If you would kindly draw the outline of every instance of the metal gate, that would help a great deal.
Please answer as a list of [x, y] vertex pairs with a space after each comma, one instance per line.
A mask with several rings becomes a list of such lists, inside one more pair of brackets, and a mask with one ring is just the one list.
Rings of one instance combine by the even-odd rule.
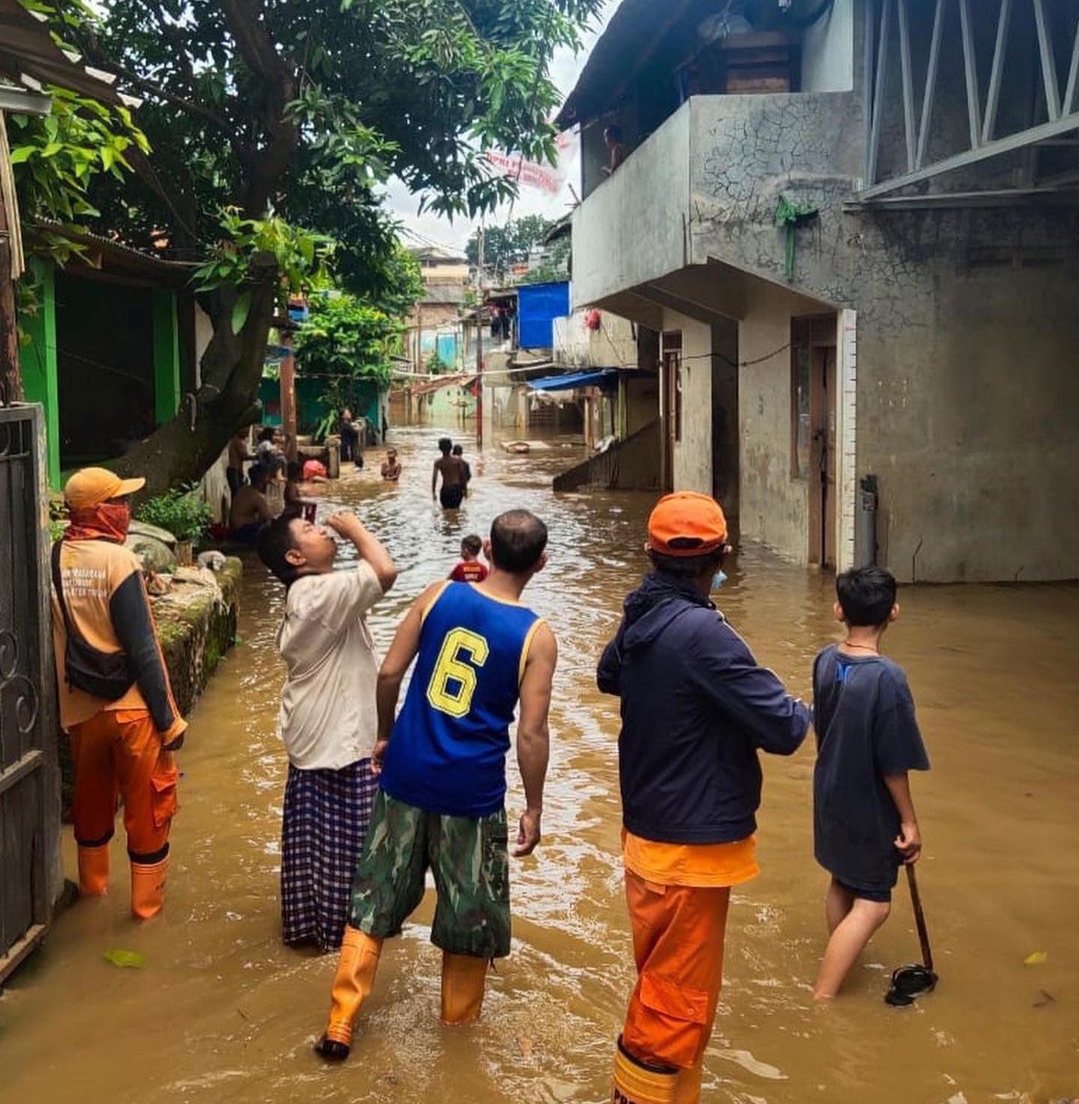
[[37, 405], [18, 405], [0, 409], [0, 982], [8, 975], [45, 935], [58, 882], [59, 785], [56, 758], [56, 734], [50, 635], [47, 507], [42, 410]]

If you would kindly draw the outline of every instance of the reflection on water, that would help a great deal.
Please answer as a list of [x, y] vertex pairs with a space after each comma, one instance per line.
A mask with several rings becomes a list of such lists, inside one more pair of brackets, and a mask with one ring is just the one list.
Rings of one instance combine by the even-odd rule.
[[[48, 943], [0, 998], [0, 1102], [64, 1104], [331, 1102], [599, 1101], [605, 1099], [612, 1047], [633, 975], [618, 863], [617, 709], [594, 690], [593, 663], [618, 620], [621, 599], [643, 571], [642, 538], [649, 498], [630, 494], [553, 496], [550, 478], [578, 456], [559, 440], [528, 456], [473, 455], [474, 493], [458, 516], [444, 515], [429, 499], [437, 429], [397, 433], [406, 473], [396, 488], [377, 482], [377, 462], [327, 488], [326, 502], [351, 505], [388, 544], [403, 570], [397, 588], [373, 615], [373, 631], [383, 649], [409, 600], [454, 564], [461, 535], [485, 530], [500, 509], [525, 505], [551, 525], [551, 561], [527, 595], [558, 633], [562, 657], [553, 714], [553, 754], [541, 850], [514, 866], [515, 949], [492, 980], [482, 1024], [453, 1032], [438, 1024], [438, 952], [427, 942], [430, 902], [386, 953], [353, 1058], [344, 1068], [325, 1068], [310, 1051], [326, 1011], [333, 960], [286, 950], [278, 942], [278, 834], [285, 761], [274, 732], [281, 672], [273, 644], [282, 593], [255, 562], [245, 573], [240, 646], [227, 658], [191, 719], [166, 916], [141, 928], [127, 918], [123, 841], [114, 844], [113, 898], [81, 903], [61, 916]], [[901, 898], [841, 1001], [815, 1008], [808, 992], [823, 941], [823, 875], [812, 862], [810, 831], [811, 746], [790, 760], [769, 760], [759, 841], [763, 875], [734, 894], [721, 1013], [706, 1063], [706, 1099], [739, 1104], [1037, 1102], [1079, 1092], [1079, 864], [1074, 623], [1079, 613], [1076, 587], [908, 590], [887, 650], [909, 670], [935, 770], [914, 782], [927, 847], [921, 880], [942, 983], [936, 993], [903, 1012], [882, 1004], [888, 971], [918, 955], [909, 908]], [[814, 651], [833, 636], [830, 581], [749, 548], [732, 567], [721, 605], [765, 661], [804, 694]], [[117, 947], [142, 951], [145, 968], [120, 971], [102, 957]], [[509, 811], [520, 811], [522, 792], [513, 779]], [[1049, 953], [1042, 966], [1023, 966], [1032, 951]]]

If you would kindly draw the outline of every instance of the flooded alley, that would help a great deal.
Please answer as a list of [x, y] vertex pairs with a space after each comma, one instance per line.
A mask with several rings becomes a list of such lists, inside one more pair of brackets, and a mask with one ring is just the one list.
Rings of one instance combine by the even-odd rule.
[[[473, 1029], [446, 1030], [438, 1022], [439, 953], [428, 943], [432, 896], [383, 956], [377, 989], [361, 1017], [351, 1061], [327, 1067], [311, 1050], [325, 1019], [335, 959], [287, 949], [279, 940], [278, 873], [281, 806], [287, 763], [275, 730], [283, 670], [274, 645], [283, 592], [253, 558], [245, 565], [239, 646], [228, 656], [190, 718], [166, 914], [141, 927], [128, 916], [122, 832], [115, 839], [113, 896], [78, 902], [59, 916], [49, 940], [0, 996], [0, 1103], [7, 1104], [201, 1104], [598, 1102], [608, 1098], [613, 1050], [633, 976], [619, 852], [618, 703], [595, 690], [594, 665], [646, 563], [642, 548], [650, 496], [625, 493], [554, 496], [550, 479], [581, 455], [565, 437], [525, 456], [464, 444], [474, 472], [473, 493], [458, 516], [444, 515], [430, 500], [430, 475], [439, 429], [395, 430], [405, 474], [397, 487], [380, 483], [373, 449], [366, 470], [329, 485], [325, 503], [353, 507], [402, 567], [399, 582], [370, 618], [376, 641], [385, 650], [399, 616], [424, 585], [449, 572], [464, 534], [486, 532], [497, 511], [523, 505], [551, 526], [550, 562], [524, 596], [552, 624], [560, 644], [542, 844], [531, 859], [513, 860], [514, 951], [490, 980], [482, 1022]], [[759, 837], [760, 877], [734, 891], [721, 1010], [705, 1062], [704, 1099], [725, 1104], [987, 1104], [993, 1100], [1038, 1104], [1079, 1093], [1079, 887], [1076, 648], [1079, 587], [909, 587], [901, 593], [902, 617], [884, 644], [909, 675], [934, 770], [913, 782], [926, 850], [919, 872], [941, 985], [907, 1011], [882, 1003], [889, 971], [919, 955], [910, 907], [900, 884], [893, 914], [834, 1006], [815, 1007], [809, 989], [824, 942], [822, 899], [826, 876], [812, 860], [812, 739], [790, 760], [767, 758]], [[718, 603], [755, 650], [798, 693], [808, 695], [812, 656], [835, 636], [831, 576], [791, 566], [752, 546], [740, 551]], [[145, 955], [142, 969], [118, 969], [103, 957], [118, 948]], [[514, 821], [523, 805], [512, 757], [508, 811]], [[69, 876], [75, 865], [68, 828], [64, 854]]]

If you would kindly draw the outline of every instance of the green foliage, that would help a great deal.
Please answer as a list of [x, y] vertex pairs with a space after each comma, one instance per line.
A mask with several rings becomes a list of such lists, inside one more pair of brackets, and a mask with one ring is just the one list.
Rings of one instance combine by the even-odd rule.
[[[503, 226], [494, 226], [484, 229], [484, 270], [499, 283], [507, 282], [512, 265], [526, 262], [530, 253], [542, 244], [553, 223], [541, 216], [532, 215], [510, 222]], [[469, 240], [466, 247], [466, 255], [470, 265], [477, 266], [479, 262], [478, 231]]]
[[[82, 228], [100, 214], [87, 197], [93, 177], [106, 173], [121, 183], [132, 170], [127, 155], [133, 147], [145, 153], [150, 149], [145, 135], [134, 125], [127, 109], [109, 107], [58, 87], [48, 87], [53, 109], [48, 116], [11, 115], [8, 120], [9, 140], [21, 218], [29, 225], [42, 220], [62, 223], [68, 228]], [[48, 229], [32, 232], [32, 240], [61, 265], [82, 249], [61, 232]]]
[[[244, 218], [234, 209], [223, 213], [221, 225], [226, 241], [215, 248], [212, 259], [196, 270], [192, 279], [199, 290], [208, 291], [227, 285], [242, 287], [255, 281], [256, 266], [272, 263], [280, 277], [280, 298], [285, 305], [289, 296], [299, 294], [312, 285], [329, 281], [326, 265], [336, 246], [332, 239], [291, 225], [276, 217], [260, 220]], [[233, 332], [238, 334], [246, 322], [251, 303], [251, 294], [249, 289], [237, 299], [230, 321]]]
[[388, 381], [391, 369], [390, 357], [396, 346], [403, 327], [400, 321], [391, 317], [383, 311], [348, 294], [330, 294], [314, 298], [310, 303], [308, 319], [299, 326], [295, 335], [296, 359], [303, 375], [319, 375], [327, 377], [372, 377]]
[[543, 258], [537, 265], [529, 270], [520, 280], [523, 285], [564, 281], [569, 279], [571, 244], [569, 237], [563, 237], [554, 243], [544, 251]]
[[103, 0], [98, 25], [74, 32], [93, 63], [139, 75], [136, 91], [146, 99], [138, 117], [155, 148], [154, 168], [162, 186], [120, 196], [111, 186], [98, 202], [126, 218], [122, 224], [147, 235], [156, 228], [168, 231], [172, 242], [194, 246], [214, 224], [217, 211], [236, 204], [249, 217], [263, 217], [270, 205], [287, 222], [330, 235], [341, 243], [343, 264], [357, 258], [360, 265], [385, 263], [394, 248], [394, 232], [381, 207], [378, 185], [392, 173], [426, 198], [431, 209], [453, 216], [490, 210], [517, 192], [515, 182], [493, 171], [482, 155], [490, 147], [520, 152], [530, 159], [553, 160], [555, 131], [547, 121], [561, 98], [548, 70], [554, 50], [578, 45], [581, 28], [603, 7], [604, 0], [280, 0], [272, 4], [148, 4], [143, 0]]
[[203, 500], [192, 486], [181, 486], [170, 490], [164, 494], [150, 498], [140, 504], [136, 511], [136, 517], [140, 520], [167, 530], [178, 540], [195, 540], [206, 532], [212, 521], [212, 512], [208, 503]]
[[428, 373], [433, 375], [442, 374], [450, 370], [450, 366], [439, 355], [437, 351], [431, 354], [428, 358], [425, 366]]

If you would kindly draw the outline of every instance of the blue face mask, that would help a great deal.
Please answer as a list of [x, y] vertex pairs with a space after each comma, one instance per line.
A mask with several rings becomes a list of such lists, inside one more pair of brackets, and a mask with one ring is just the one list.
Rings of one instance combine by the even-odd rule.
[[714, 575], [711, 582], [711, 590], [714, 591], [720, 589], [728, 581], [728, 577], [724, 571], [720, 569]]

